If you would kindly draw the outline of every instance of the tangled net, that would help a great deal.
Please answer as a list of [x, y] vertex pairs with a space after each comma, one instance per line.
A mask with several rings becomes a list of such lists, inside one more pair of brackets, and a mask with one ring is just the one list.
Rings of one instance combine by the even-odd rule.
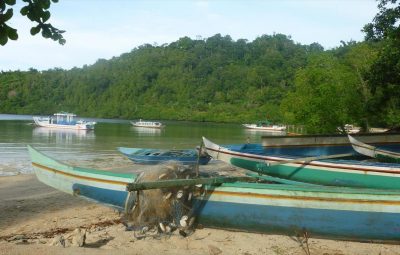
[[[194, 193], [199, 193], [199, 189], [195, 186], [187, 186], [183, 187], [146, 190], [130, 192], [126, 202], [125, 211], [128, 229], [135, 230], [135, 237], [140, 238], [150, 236], [154, 237], [163, 234], [170, 234], [177, 229], [182, 236], [186, 236], [192, 232], [195, 219], [193, 205], [193, 201]], [[177, 162], [167, 162], [167, 163], [155, 166], [154, 168], [141, 173], [136, 180], [137, 183], [175, 179], [187, 179], [192, 178], [196, 175], [194, 169], [186, 167]]]

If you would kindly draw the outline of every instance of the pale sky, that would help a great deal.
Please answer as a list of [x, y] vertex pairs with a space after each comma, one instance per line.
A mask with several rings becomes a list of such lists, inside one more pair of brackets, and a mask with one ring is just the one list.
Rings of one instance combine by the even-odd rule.
[[14, 19], [8, 24], [19, 31], [19, 40], [10, 41], [4, 46], [0, 46], [0, 70], [26, 70], [32, 67], [39, 70], [58, 68], [68, 69], [93, 64], [100, 58], [109, 59], [127, 52], [145, 43], [160, 45], [173, 42], [185, 36], [195, 39], [197, 35], [206, 38], [219, 33], [223, 36], [230, 35], [234, 40], [245, 39], [251, 41], [264, 34], [282, 33], [291, 36], [294, 41], [303, 44], [319, 43], [327, 49], [339, 46], [341, 40], [347, 42], [351, 40], [362, 41], [365, 35], [360, 31], [364, 25], [370, 22], [378, 11], [376, 1], [372, 0], [208, 0], [136, 0], [61, 0], [50, 8], [52, 15], [49, 21], [54, 26], [67, 32], [63, 35], [67, 41], [64, 47], [49, 39], [44, 39], [41, 35], [31, 36], [29, 32], [32, 22], [18, 14], [23, 0], [17, 0], [17, 5], [14, 11]]

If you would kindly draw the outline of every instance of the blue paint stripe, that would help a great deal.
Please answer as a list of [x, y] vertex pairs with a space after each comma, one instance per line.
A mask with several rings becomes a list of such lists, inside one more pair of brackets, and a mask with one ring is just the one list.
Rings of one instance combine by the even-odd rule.
[[125, 205], [125, 201], [128, 193], [126, 191], [122, 191], [100, 188], [86, 185], [75, 183], [72, 187], [75, 193], [80, 196], [104, 204], [112, 205], [112, 206], [123, 209]]
[[288, 207], [230, 203], [213, 201], [206, 201], [200, 212], [199, 222], [207, 226], [213, 226], [222, 228], [239, 229], [267, 233], [277, 233], [291, 235], [298, 233], [303, 233], [303, 230], [307, 230], [308, 234], [313, 237], [325, 237], [340, 239], [377, 240], [400, 240], [400, 219], [399, 214], [393, 213], [350, 211]]

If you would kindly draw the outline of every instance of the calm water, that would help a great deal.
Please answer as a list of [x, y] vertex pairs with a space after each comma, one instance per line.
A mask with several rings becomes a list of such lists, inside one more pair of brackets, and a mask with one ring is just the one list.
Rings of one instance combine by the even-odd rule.
[[161, 148], [174, 148], [178, 149], [193, 148], [200, 145], [202, 135], [220, 144], [244, 143], [248, 140], [255, 143], [261, 143], [261, 135], [272, 135], [267, 132], [246, 130], [239, 124], [226, 124], [191, 122], [165, 121], [166, 127], [161, 130], [133, 127], [128, 120], [95, 119], [98, 123], [93, 131], [64, 130], [35, 127], [31, 115], [12, 115], [0, 114], [0, 176], [33, 172], [26, 146], [28, 144], [62, 161], [82, 164], [86, 161], [101, 161], [115, 164], [124, 159], [115, 148], [120, 147]]

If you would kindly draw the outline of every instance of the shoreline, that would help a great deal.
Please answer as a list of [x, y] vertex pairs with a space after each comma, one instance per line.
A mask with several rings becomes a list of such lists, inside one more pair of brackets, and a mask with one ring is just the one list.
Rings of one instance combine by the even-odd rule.
[[[176, 254], [180, 255], [195, 254], [241, 254], [245, 255], [256, 254], [268, 254], [295, 255], [306, 254], [306, 245], [294, 237], [279, 235], [271, 235], [242, 232], [236, 232], [211, 228], [196, 229], [194, 233], [185, 238], [176, 233], [158, 238], [147, 237], [140, 240], [134, 237], [134, 233], [126, 230], [125, 226], [120, 222], [121, 216], [117, 211], [55, 190], [39, 182], [33, 174], [0, 177], [0, 254], [72, 254]], [[337, 255], [342, 254], [378, 254], [385, 255], [400, 254], [400, 246], [393, 244], [386, 244], [366, 243], [309, 238], [308, 243], [311, 254]], [[59, 247], [48, 245], [57, 237], [70, 235], [77, 228], [86, 229], [86, 244], [82, 247]]]

